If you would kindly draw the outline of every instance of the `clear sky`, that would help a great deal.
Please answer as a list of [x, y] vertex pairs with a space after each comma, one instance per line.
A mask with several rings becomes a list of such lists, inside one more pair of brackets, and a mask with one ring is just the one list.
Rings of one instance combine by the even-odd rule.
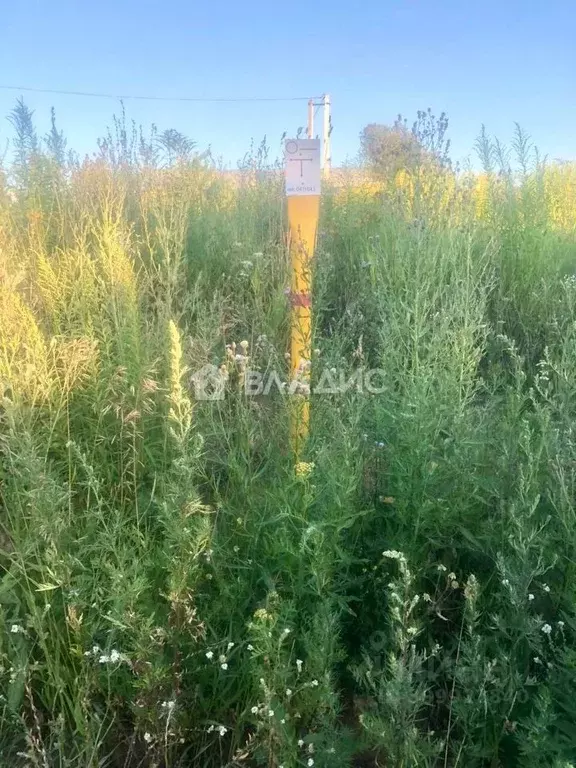
[[[359, 2], [312, 0], [307, 4], [232, 0], [193, 1], [189, 0], [2, 0], [0, 7], [0, 85], [165, 96], [222, 97], [291, 97], [330, 93], [333, 104], [333, 157], [336, 165], [357, 154], [359, 130], [368, 122], [391, 122], [399, 111], [412, 119], [420, 107], [448, 113], [455, 158], [469, 156], [481, 124], [507, 142], [517, 120], [550, 158], [576, 159], [576, 0], [366, 0]], [[160, 129], [176, 127], [233, 166], [255, 140], [266, 134], [275, 148], [283, 132], [294, 133], [306, 120], [306, 102], [200, 103], [125, 101], [129, 116], [146, 125], [155, 122]], [[71, 144], [82, 153], [92, 150], [119, 104], [108, 99], [21, 93], [36, 115], [40, 133], [48, 127], [51, 105]], [[7, 114], [20, 92], [0, 90], [0, 115]], [[2, 116], [0, 123], [0, 147], [9, 135], [10, 126]]]

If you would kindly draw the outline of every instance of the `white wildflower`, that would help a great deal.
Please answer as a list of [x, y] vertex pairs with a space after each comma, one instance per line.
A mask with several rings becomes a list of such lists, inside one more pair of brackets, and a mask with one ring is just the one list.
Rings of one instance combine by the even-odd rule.
[[546, 635], [550, 635], [552, 628], [548, 623], [546, 623], [541, 627], [541, 631], [545, 633]]
[[560, 621], [557, 622], [557, 626], [561, 629], [564, 628], [565, 624], [565, 622], [560, 620]]
[[211, 651], [207, 651], [205, 655], [208, 660], [212, 660], [214, 656], [214, 655], [213, 651], [209, 650]]
[[219, 725], [217, 730], [218, 730], [220, 736], [222, 737], [226, 734], [228, 729], [225, 726], [221, 725]]
[[388, 557], [386, 558], [401, 560], [399, 559], [404, 559], [404, 555], [400, 552], [396, 550], [387, 550], [382, 553], [383, 558], [384, 557]]
[[220, 665], [222, 670], [226, 671], [228, 668], [228, 664], [225, 662]]
[[296, 662], [297, 670], [298, 674], [300, 674], [302, 670], [303, 661], [301, 659], [297, 659]]
[[20, 625], [16, 624], [12, 624], [11, 627], [10, 632], [13, 634], [23, 633], [24, 632], [24, 628]]
[[247, 646], [247, 650], [251, 652], [254, 651], [254, 648], [252, 644], [248, 644]]
[[528, 599], [529, 601], [533, 601], [535, 598], [534, 594], [530, 593], [528, 595]]
[[229, 642], [227, 646], [227, 650], [230, 651], [234, 646], [235, 645], [234, 642]]
[[505, 586], [510, 586], [510, 582], [509, 579], [505, 578], [507, 579], [503, 579], [501, 583]]
[[287, 690], [286, 688], [286, 696], [290, 697], [292, 694], [292, 690], [288, 688]]
[[114, 648], [111, 652], [110, 657], [110, 662], [113, 663], [118, 663], [122, 658], [121, 654], [116, 650]]
[[149, 732], [145, 732], [143, 737], [145, 742], [148, 743], [149, 743], [152, 741], [152, 737], [150, 733]]
[[543, 584], [542, 589], [543, 587], [544, 592], [548, 593], [550, 592], [550, 588], [547, 584]]
[[274, 717], [274, 710], [271, 710], [271, 708], [268, 712], [268, 717]]
[[214, 731], [215, 730], [215, 726], [214, 725], [210, 725], [207, 729], [207, 732], [210, 733]]
[[309, 758], [307, 762], [307, 766], [310, 768], [313, 766], [314, 766], [314, 760], [313, 758]]
[[319, 683], [317, 679], [313, 679], [315, 680], [312, 680], [311, 685], [313, 687], [318, 687]]
[[258, 710], [259, 711], [257, 706], [253, 706], [251, 709], [251, 713], [254, 715], [258, 714]]
[[299, 739], [297, 743], [299, 747], [302, 747], [304, 745], [304, 741], [301, 739]]

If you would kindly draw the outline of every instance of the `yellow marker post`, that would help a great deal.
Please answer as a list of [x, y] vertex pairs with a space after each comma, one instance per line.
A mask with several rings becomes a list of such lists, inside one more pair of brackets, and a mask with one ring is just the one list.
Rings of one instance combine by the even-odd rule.
[[289, 139], [285, 144], [287, 209], [289, 226], [289, 242], [292, 270], [290, 297], [291, 303], [291, 379], [290, 390], [293, 399], [291, 411], [291, 438], [293, 448], [297, 457], [309, 432], [309, 409], [311, 350], [311, 322], [312, 308], [311, 285], [311, 261], [314, 251], [319, 215], [320, 191], [320, 141], [311, 139], [301, 140]]

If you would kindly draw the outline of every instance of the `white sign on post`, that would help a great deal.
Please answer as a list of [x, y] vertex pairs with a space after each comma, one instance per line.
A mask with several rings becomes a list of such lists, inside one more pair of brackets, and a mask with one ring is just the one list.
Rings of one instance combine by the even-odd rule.
[[320, 165], [320, 139], [288, 139], [285, 144], [285, 166], [286, 196], [320, 195], [321, 180]]

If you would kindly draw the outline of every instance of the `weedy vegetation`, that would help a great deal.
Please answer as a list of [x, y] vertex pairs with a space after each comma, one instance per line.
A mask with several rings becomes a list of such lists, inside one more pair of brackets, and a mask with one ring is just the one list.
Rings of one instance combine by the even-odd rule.
[[[224, 174], [176, 130], [146, 135], [119, 116], [91, 159], [81, 161], [70, 152], [54, 118], [47, 139], [37, 136], [30, 111], [20, 102], [10, 117], [16, 136], [0, 185], [0, 751], [2, 765], [50, 768], [385, 766], [392, 768], [566, 768], [576, 761], [576, 276], [576, 174], [574, 166], [542, 163], [519, 130], [512, 156], [483, 132], [478, 142], [485, 171], [475, 175], [426, 161], [384, 177], [362, 171], [326, 182], [314, 272], [314, 381], [323, 369], [382, 369], [382, 391], [312, 396], [311, 436], [298, 461], [289, 449], [288, 397], [275, 388], [267, 396], [247, 397], [243, 384], [246, 368], [288, 376], [289, 286], [282, 181], [260, 146], [246, 157], [240, 174]], [[225, 385], [223, 400], [198, 400], [191, 378], [204, 365], [215, 365]]]

